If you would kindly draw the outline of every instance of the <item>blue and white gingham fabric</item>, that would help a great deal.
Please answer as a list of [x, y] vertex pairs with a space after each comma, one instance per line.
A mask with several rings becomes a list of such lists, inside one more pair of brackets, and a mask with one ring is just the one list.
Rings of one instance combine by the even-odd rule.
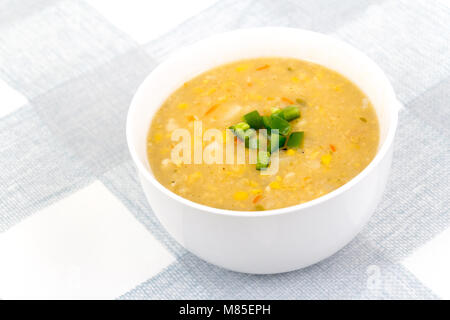
[[[450, 298], [450, 189], [450, 2], [422, 0], [385, 1], [335, 0], [252, 0], [146, 1], [0, 0], [0, 298], [213, 299], [379, 299], [406, 298], [421, 299]], [[322, 32], [343, 40], [363, 51], [385, 70], [405, 108], [401, 110], [392, 173], [383, 199], [366, 228], [344, 249], [322, 262], [302, 270], [278, 275], [259, 276], [229, 272], [200, 260], [181, 247], [164, 231], [145, 200], [126, 146], [125, 133], [126, 112], [134, 92], [146, 75], [169, 54], [181, 47], [212, 34], [234, 29], [267, 25], [297, 27]]]

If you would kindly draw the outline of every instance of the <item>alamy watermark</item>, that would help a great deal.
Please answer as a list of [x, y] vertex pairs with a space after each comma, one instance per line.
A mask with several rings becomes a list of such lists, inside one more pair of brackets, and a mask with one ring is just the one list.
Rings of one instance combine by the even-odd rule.
[[[253, 130], [255, 129], [248, 129], [244, 131], [226, 129], [225, 131], [214, 128], [207, 129], [203, 133], [203, 128], [202, 121], [194, 121], [193, 126], [193, 137], [188, 129], [180, 128], [173, 130], [171, 136], [171, 140], [178, 143], [173, 148], [171, 152], [171, 161], [176, 164], [236, 164], [240, 165], [247, 164], [258, 164], [263, 156], [270, 156], [270, 165], [260, 170], [261, 175], [272, 175], [279, 171], [279, 130], [273, 129], [269, 132], [265, 129]], [[249, 152], [247, 158], [246, 148]]]

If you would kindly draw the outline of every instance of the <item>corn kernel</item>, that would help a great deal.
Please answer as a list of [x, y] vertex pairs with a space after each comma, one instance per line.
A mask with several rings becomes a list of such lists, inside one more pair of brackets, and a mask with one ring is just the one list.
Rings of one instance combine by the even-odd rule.
[[271, 189], [281, 189], [281, 186], [279, 182], [278, 181], [274, 181], [269, 184], [269, 185]]
[[177, 108], [182, 109], [182, 110], [187, 108], [188, 106], [188, 104], [186, 103], [181, 103], [179, 104], [178, 104]]
[[248, 197], [248, 193], [244, 191], [237, 191], [239, 192], [235, 192], [233, 196], [234, 199], [239, 201], [246, 200]]
[[236, 67], [236, 71], [239, 72], [241, 72], [246, 70], [250, 67], [249, 66], [245, 64], [241, 64], [243, 65], [238, 65], [240, 66]]
[[216, 88], [212, 88], [208, 90], [206, 94], [209, 95], [214, 94], [212, 93], [216, 92], [217, 89]]
[[254, 194], [258, 194], [262, 193], [262, 190], [260, 189], [253, 189], [250, 191]]
[[249, 99], [257, 101], [259, 101], [263, 100], [263, 97], [262, 96], [258, 94], [251, 93], [247, 96], [249, 96]]
[[321, 162], [325, 165], [327, 166], [329, 165], [332, 158], [333, 157], [329, 154], [325, 154], [327, 155], [323, 155], [321, 158]]
[[154, 134], [153, 138], [155, 142], [160, 142], [162, 140], [163, 136], [163, 134], [159, 132], [158, 132]]
[[292, 149], [288, 149], [286, 152], [286, 154], [290, 156], [295, 154], [296, 152], [296, 151]]
[[291, 78], [292, 81], [296, 83], [300, 82], [299, 81], [299, 78], [295, 76]]
[[189, 175], [188, 180], [189, 183], [191, 184], [197, 181], [202, 177], [202, 173], [198, 171], [196, 172], [195, 172]]

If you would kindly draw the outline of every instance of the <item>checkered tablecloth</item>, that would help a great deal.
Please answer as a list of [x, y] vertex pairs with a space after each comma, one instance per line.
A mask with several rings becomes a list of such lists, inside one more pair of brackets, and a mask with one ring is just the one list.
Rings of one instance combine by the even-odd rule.
[[[273, 299], [450, 298], [450, 221], [449, 216], [450, 144], [450, 1], [280, 0], [202, 0], [198, 1], [74, 0], [0, 0], [0, 298], [236, 299], [268, 298]], [[125, 118], [130, 101], [138, 85], [155, 66], [177, 48], [218, 32], [256, 26], [287, 26], [315, 30], [339, 38], [362, 50], [385, 70], [405, 108], [401, 110], [392, 173], [383, 199], [366, 228], [345, 248], [323, 262], [302, 270], [279, 275], [259, 276], [229, 272], [200, 260], [180, 246], [164, 231], [144, 198], [125, 142]]]

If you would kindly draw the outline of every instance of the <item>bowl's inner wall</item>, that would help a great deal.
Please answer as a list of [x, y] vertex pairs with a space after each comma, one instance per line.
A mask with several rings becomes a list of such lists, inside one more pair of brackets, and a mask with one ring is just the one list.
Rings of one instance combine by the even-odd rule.
[[151, 172], [146, 156], [146, 138], [152, 117], [168, 96], [185, 82], [203, 72], [220, 65], [238, 60], [265, 56], [272, 57], [292, 57], [317, 63], [341, 73], [356, 84], [370, 99], [377, 113], [380, 126], [380, 137], [379, 150], [385, 141], [387, 137], [395, 103], [395, 96], [389, 83], [381, 70], [369, 59], [358, 51], [344, 43], [324, 35], [301, 30], [284, 28], [262, 28], [256, 29], [240, 30], [215, 36], [204, 40], [182, 50], [158, 66], [147, 78], [139, 89], [132, 103], [127, 130], [128, 138], [136, 152], [141, 163]]

